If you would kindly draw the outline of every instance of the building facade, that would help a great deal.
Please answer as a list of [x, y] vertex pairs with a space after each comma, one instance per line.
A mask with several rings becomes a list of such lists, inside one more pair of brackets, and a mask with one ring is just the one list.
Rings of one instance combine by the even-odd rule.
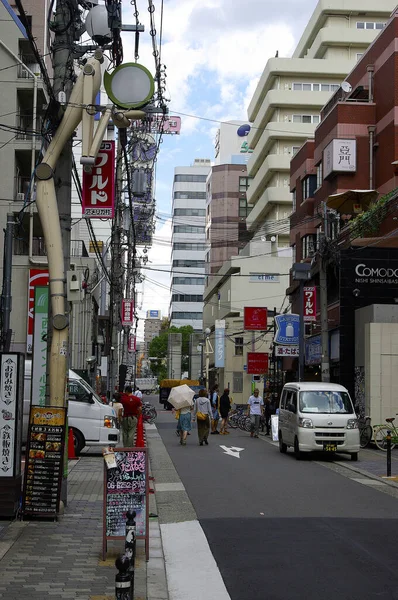
[[206, 211], [206, 182], [211, 166], [210, 159], [195, 159], [193, 165], [188, 167], [176, 167], [174, 173], [172, 209], [172, 248], [170, 325], [178, 327], [189, 325], [196, 331], [202, 331], [203, 295], [205, 280], [205, 256], [206, 252], [205, 235]]
[[[149, 352], [149, 347], [152, 340], [159, 335], [161, 327], [161, 318], [149, 317], [148, 315], [151, 311], [147, 311], [147, 317], [144, 322], [144, 346], [143, 350], [144, 358], [148, 360]], [[155, 312], [159, 313], [159, 311], [153, 311]]]
[[[291, 162], [291, 188], [295, 201], [295, 209], [292, 215], [290, 241], [298, 261], [309, 261], [312, 265], [310, 285], [319, 286], [320, 255], [324, 264], [327, 278], [328, 329], [331, 380], [344, 384], [355, 397], [362, 410], [380, 422], [394, 410], [398, 362], [396, 292], [398, 268], [397, 187], [397, 147], [398, 129], [394, 118], [398, 105], [398, 11], [394, 13], [378, 37], [369, 47], [349, 75], [345, 84], [322, 109], [322, 121], [315, 131], [315, 140], [306, 142]], [[319, 311], [305, 345], [314, 345], [321, 331]], [[299, 306], [297, 283], [291, 280], [288, 292], [295, 313]], [[319, 351], [314, 362], [319, 365], [321, 359]]]

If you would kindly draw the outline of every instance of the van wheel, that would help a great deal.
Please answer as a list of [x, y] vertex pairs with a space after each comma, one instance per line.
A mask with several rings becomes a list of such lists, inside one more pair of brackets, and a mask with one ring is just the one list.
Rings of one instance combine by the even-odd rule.
[[301, 460], [302, 458], [302, 453], [299, 448], [299, 444], [298, 439], [299, 438], [295, 437], [294, 444], [294, 452], [296, 460]]
[[282, 453], [286, 453], [287, 451], [287, 445], [283, 442], [282, 438], [282, 434], [280, 430], [279, 433], [279, 437], [278, 435], [279, 441], [279, 451]]
[[74, 444], [75, 456], [79, 456], [82, 450], [85, 446], [85, 442], [84, 437], [80, 431], [73, 429], [72, 428]]
[[353, 453], [349, 456], [351, 456], [351, 461], [358, 461], [358, 453]]

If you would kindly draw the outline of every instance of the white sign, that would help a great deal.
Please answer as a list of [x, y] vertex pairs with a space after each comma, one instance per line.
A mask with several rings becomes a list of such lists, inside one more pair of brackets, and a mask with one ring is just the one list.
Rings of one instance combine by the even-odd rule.
[[275, 442], [277, 442], [279, 438], [278, 433], [278, 424], [279, 416], [277, 415], [271, 415], [271, 422], [272, 440]]
[[269, 274], [251, 273], [250, 276], [249, 281], [252, 282], [260, 282], [275, 283], [279, 283], [280, 279], [279, 275], [275, 274]]
[[14, 443], [16, 431], [16, 419], [17, 381], [18, 373], [16, 360], [9, 355], [4, 354], [1, 358], [0, 377], [0, 477], [12, 477], [14, 469]]
[[283, 356], [292, 357], [299, 356], [299, 347], [297, 346], [282, 346], [276, 345], [275, 348], [275, 355], [279, 357]]
[[325, 178], [333, 172], [356, 172], [356, 139], [334, 139], [325, 147], [323, 154], [323, 173]]
[[219, 447], [223, 449], [225, 454], [238, 458], [240, 458], [240, 452], [244, 450], [244, 448], [232, 447], [229, 448], [223, 445], [219, 445], [221, 446]]

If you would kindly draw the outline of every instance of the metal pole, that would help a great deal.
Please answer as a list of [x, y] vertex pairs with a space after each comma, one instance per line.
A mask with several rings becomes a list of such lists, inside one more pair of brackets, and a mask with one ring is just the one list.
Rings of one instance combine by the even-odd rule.
[[3, 315], [2, 340], [2, 349], [4, 352], [8, 352], [10, 348], [11, 337], [10, 334], [10, 321], [12, 306], [12, 266], [13, 244], [13, 234], [15, 221], [13, 213], [8, 213], [4, 244], [4, 265], [3, 288], [2, 294], [3, 304]]
[[321, 349], [322, 353], [321, 364], [321, 376], [323, 382], [330, 382], [329, 347], [328, 307], [327, 292], [327, 277], [326, 268], [323, 256], [326, 248], [327, 240], [327, 208], [326, 203], [324, 203], [323, 222], [323, 227], [324, 231], [321, 233], [320, 244], [320, 259], [319, 270], [320, 292], [320, 307], [321, 329]]
[[300, 278], [299, 285], [299, 381], [302, 381], [304, 378], [304, 337], [305, 333], [304, 326], [304, 281]]
[[387, 431], [386, 441], [387, 443], [387, 477], [391, 477], [391, 431]]

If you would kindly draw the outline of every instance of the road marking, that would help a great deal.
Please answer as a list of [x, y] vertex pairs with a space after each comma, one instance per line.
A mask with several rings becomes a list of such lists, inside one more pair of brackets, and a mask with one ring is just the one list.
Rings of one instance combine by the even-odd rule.
[[222, 445], [219, 447], [223, 449], [225, 454], [238, 458], [240, 458], [240, 452], [244, 450], [244, 448], [233, 447], [229, 447]]
[[385, 483], [380, 481], [364, 478], [351, 478], [352, 480], [365, 485], [381, 486], [385, 486]]

